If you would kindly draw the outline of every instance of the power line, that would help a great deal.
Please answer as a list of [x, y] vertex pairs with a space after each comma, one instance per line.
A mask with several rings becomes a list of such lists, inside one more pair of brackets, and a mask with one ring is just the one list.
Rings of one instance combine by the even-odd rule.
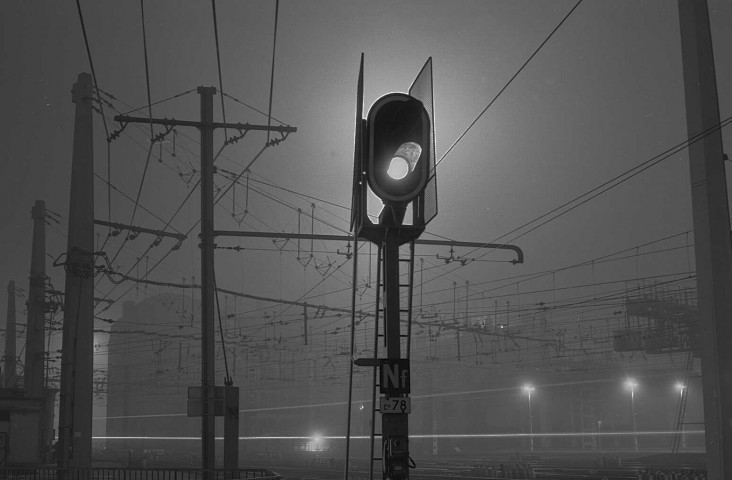
[[[195, 88], [174, 95], [140, 107], [128, 111], [124, 113], [120, 114], [120, 116], [126, 116], [130, 114], [138, 111], [142, 109], [157, 105], [186, 95], [197, 91]], [[102, 92], [111, 98], [117, 100], [113, 95], [106, 92]], [[120, 103], [125, 103], [124, 101]]]
[[[77, 9], [83, 35], [85, 46], [93, 80], [97, 95], [97, 99], [100, 105], [100, 109], [103, 109], [99, 96], [99, 92], [97, 78], [95, 71], [93, 62], [89, 43], [84, 20], [80, 3], [80, 0], [76, 0]], [[103, 115], [103, 124], [106, 136], [109, 137], [108, 127]]]
[[[216, 55], [218, 72], [219, 86], [219, 91], [223, 92], [222, 74], [219, 41], [217, 20], [216, 9], [216, 4], [215, 0], [212, 0], [212, 9], [215, 40]], [[224, 96], [220, 94], [221, 101], [221, 105], [223, 122], [226, 123], [225, 108]], [[227, 138], [228, 136], [226, 131], [226, 127], [224, 127], [224, 137]]]
[[[125, 198], [130, 201], [134, 203], [134, 199], [114, 185], [110, 183], [105, 179], [98, 174], [94, 173], [95, 177], [106, 184]], [[161, 222], [165, 224], [166, 222], [164, 219], [152, 211], [140, 204], [141, 209]], [[170, 227], [178, 233], [181, 232], [173, 227]]]
[[564, 17], [530, 56], [494, 97], [475, 119], [453, 143], [437, 162], [435, 166], [439, 165], [442, 161], [452, 150], [457, 144], [478, 121], [482, 116], [496, 101], [500, 96], [509, 86], [512, 82], [523, 70], [558, 30], [574, 11], [583, 1], [579, 0], [568, 12]]
[[[144, 7], [144, 0], [140, 0], [141, 16], [142, 32], [143, 40], [144, 60], [145, 68], [146, 88], [148, 104], [148, 110], [149, 118], [152, 118], [152, 112], [150, 82], [149, 73], [148, 58], [146, 36], [145, 22]], [[154, 124], [150, 123], [150, 135], [151, 143], [154, 136], [153, 129], [153, 125]]]
[[[510, 243], [526, 235], [601, 195], [665, 160], [680, 152], [714, 132], [728, 126], [732, 121], [732, 115], [719, 123], [671, 147], [651, 158], [635, 166], [578, 196], [506, 233], [497, 237], [492, 243], [496, 242], [535, 223], [544, 218], [551, 217], [515, 236], [503, 243]], [[432, 281], [442, 277], [455, 270], [454, 269], [430, 280]], [[490, 251], [480, 255], [482, 256], [489, 255]], [[468, 253], [476, 252], [477, 249]]]
[[[162, 230], [166, 229], [191, 196], [196, 189], [193, 187], [170, 219], [163, 228]], [[145, 276], [142, 278], [146, 278], [148, 274], [164, 261], [170, 253], [179, 249], [179, 244], [172, 247], [165, 255], [154, 264], [152, 268], [147, 269]], [[154, 246], [154, 241], [128, 270], [127, 275], [135, 268], [144, 257]], [[106, 307], [98, 313], [102, 313], [108, 309], [121, 298], [129, 292], [136, 285], [133, 285], [115, 300], [114, 300]], [[199, 219], [184, 235], [187, 237], [200, 222]], [[106, 299], [116, 289], [117, 285], [116, 285], [102, 298]]]
[[[268, 128], [271, 124], [271, 120], [273, 91], [275, 64], [276, 49], [277, 31], [278, 22], [279, 0], [276, 0], [275, 9], [273, 43], [272, 60], [271, 67], [270, 90], [269, 98], [268, 119]], [[271, 131], [267, 130], [267, 143], [270, 139], [270, 132]]]
[[[567, 266], [545, 271], [525, 274], [476, 283], [470, 286], [485, 285], [491, 283], [501, 282], [523, 278], [523, 282], [534, 280], [550, 274], [555, 274], [563, 271], [595, 264], [626, 259], [631, 257], [612, 258], [647, 246], [666, 241], [689, 233], [689, 231], [666, 236], [659, 239], [641, 244], [588, 260], [583, 261]], [[656, 250], [648, 252], [644, 252], [643, 255], [648, 255], [669, 250]], [[686, 245], [682, 247], [675, 247], [676, 249], [687, 248], [691, 245]], [[503, 285], [502, 289], [509, 285]], [[431, 294], [436, 292], [427, 292]]]
[[588, 197], [565, 210], [556, 214], [550, 218], [515, 237], [508, 241], [513, 241], [525, 235], [558, 218], [608, 191], [629, 180], [637, 175], [680, 152], [713, 132], [732, 123], [732, 116], [727, 118], [719, 124], [682, 142], [654, 157], [628, 170], [570, 201], [503, 235], [498, 238], [502, 238], [535, 222], [540, 219], [550, 215], [584, 197]]
[[[134, 206], [132, 214], [128, 224], [134, 224], [134, 220], [139, 203], [139, 201], [146, 176], [153, 146], [150, 142], [143, 172], [138, 190], [137, 195], [134, 201]], [[114, 262], [129, 239], [129, 235], [126, 235], [122, 243], [117, 250], [112, 259], [111, 262]]]
[[235, 102], [240, 104], [264, 116], [276, 121], [282, 125], [286, 126], [290, 125], [260, 110], [253, 106], [246, 103], [235, 97], [224, 92], [221, 92], [222, 95], [227, 97]]

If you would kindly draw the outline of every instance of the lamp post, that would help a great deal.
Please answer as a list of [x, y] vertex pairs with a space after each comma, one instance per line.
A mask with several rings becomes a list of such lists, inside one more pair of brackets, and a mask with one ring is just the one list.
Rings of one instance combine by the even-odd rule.
[[630, 389], [631, 393], [632, 420], [633, 424], [634, 440], [634, 449], [637, 453], [639, 449], [638, 444], [638, 440], [637, 423], [636, 416], [637, 416], [635, 407], [634, 396], [635, 389], [637, 388], [638, 384], [635, 379], [626, 379], [625, 386]]
[[[684, 394], [686, 393], [687, 387], [683, 382], [677, 382], [675, 387], [679, 392], [679, 405], [680, 413], [684, 406]], [[686, 448], [686, 439], [683, 432], [683, 418], [681, 412], [679, 418], [678, 428], [680, 431], [680, 435], [681, 447]]]
[[528, 397], [529, 419], [530, 446], [530, 452], [533, 453], [534, 451], [533, 426], [533, 418], [531, 404], [531, 396], [533, 391], [535, 391], [535, 387], [529, 384], [527, 384], [522, 387], [524, 392], [526, 393]]
[[680, 382], [677, 382], [675, 386], [675, 387], [679, 392], [680, 398], [682, 398], [685, 391], [687, 387], [684, 383]]

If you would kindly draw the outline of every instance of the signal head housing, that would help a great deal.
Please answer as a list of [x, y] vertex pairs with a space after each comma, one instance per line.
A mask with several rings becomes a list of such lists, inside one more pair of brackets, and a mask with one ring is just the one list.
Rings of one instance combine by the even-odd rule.
[[421, 101], [404, 93], [390, 93], [377, 100], [369, 111], [366, 124], [367, 138], [365, 165], [368, 183], [374, 193], [386, 203], [409, 203], [422, 193], [429, 178], [431, 138], [430, 118]]

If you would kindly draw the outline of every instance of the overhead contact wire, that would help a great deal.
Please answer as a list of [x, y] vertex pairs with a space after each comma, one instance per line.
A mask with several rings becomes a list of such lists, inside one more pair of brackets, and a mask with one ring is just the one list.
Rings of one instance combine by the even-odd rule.
[[96, 93], [98, 102], [99, 104], [100, 112], [102, 112], [102, 119], [106, 137], [109, 138], [109, 131], [103, 113], [103, 107], [99, 93], [98, 83], [93, 62], [83, 16], [80, 1], [76, 0], [77, 8], [82, 30], [85, 46]]
[[[144, 4], [144, 0], [140, 0], [142, 29], [143, 43], [144, 57], [145, 69], [146, 87], [148, 106], [148, 114], [150, 119], [152, 119], [152, 108], [151, 95], [149, 71], [145, 24]], [[152, 122], [149, 124], [150, 128], [150, 141], [152, 142], [154, 135]]]
[[584, 0], [579, 0], [568, 12], [564, 17], [530, 56], [494, 97], [475, 119], [466, 129], [453, 143], [448, 149], [440, 158], [436, 163], [438, 166], [442, 161], [453, 149], [457, 144], [479, 120], [485, 113], [497, 100], [505, 90], [509, 87], [512, 82], [525, 68], [544, 46], [553, 36], [582, 2]]
[[269, 98], [269, 105], [267, 118], [268, 120], [267, 127], [268, 125], [267, 136], [267, 144], [270, 140], [270, 132], [269, 127], [271, 126], [271, 122], [273, 91], [275, 64], [276, 50], [277, 30], [278, 22], [279, 0], [276, 0], [275, 11], [273, 41], [272, 61], [271, 66], [270, 91]]
[[[222, 74], [220, 54], [218, 29], [216, 9], [215, 0], [212, 0], [212, 7], [215, 41], [217, 63], [219, 84], [219, 89], [222, 94], [220, 95], [221, 99], [221, 105], [223, 122], [226, 123], [225, 107], [224, 100], [223, 91]], [[228, 138], [227, 131], [226, 127], [224, 127], [224, 139]]]

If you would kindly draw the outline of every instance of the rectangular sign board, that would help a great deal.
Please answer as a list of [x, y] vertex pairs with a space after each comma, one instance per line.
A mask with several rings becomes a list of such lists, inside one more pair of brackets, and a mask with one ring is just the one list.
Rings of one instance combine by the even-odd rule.
[[397, 395], [410, 393], [410, 384], [409, 359], [380, 359], [380, 392], [389, 395]]
[[[187, 417], [198, 417], [203, 416], [203, 399], [190, 399], [190, 397], [187, 401]], [[224, 416], [224, 399], [214, 399], [213, 404], [214, 416]]]
[[408, 414], [411, 413], [411, 405], [410, 398], [406, 397], [380, 397], [380, 414], [391, 413], [404, 413]]

